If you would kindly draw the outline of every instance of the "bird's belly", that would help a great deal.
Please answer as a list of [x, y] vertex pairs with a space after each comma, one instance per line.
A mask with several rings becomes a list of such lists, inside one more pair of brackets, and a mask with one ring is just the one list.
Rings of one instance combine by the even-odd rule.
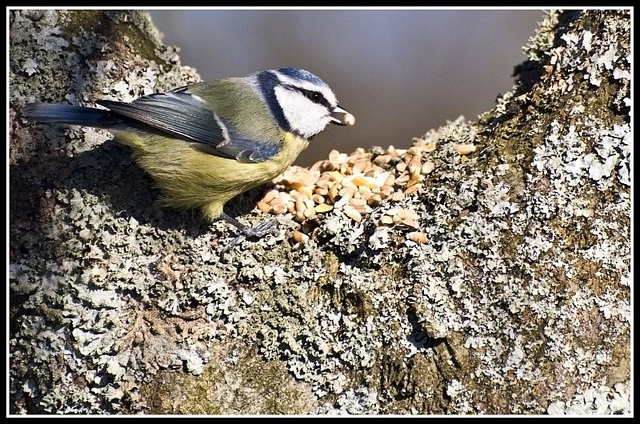
[[164, 195], [164, 201], [167, 205], [182, 209], [201, 208], [206, 218], [212, 221], [218, 218], [225, 203], [239, 194], [272, 180], [285, 170], [308, 144], [306, 140], [291, 136], [284, 140], [282, 151], [275, 157], [267, 161], [258, 163], [242, 163], [232, 159], [223, 158], [194, 149], [188, 142], [162, 137], [156, 137], [152, 140], [120, 140], [133, 148], [135, 160], [154, 180]]

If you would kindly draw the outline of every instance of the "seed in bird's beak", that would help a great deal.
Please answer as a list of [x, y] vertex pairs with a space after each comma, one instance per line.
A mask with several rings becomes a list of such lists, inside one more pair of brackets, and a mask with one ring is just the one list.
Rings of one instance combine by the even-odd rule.
[[342, 121], [344, 125], [349, 126], [353, 126], [355, 123], [355, 118], [352, 114], [348, 113], [344, 114]]
[[340, 106], [336, 106], [333, 110], [330, 116], [331, 120], [330, 122], [337, 125], [346, 126], [353, 126], [355, 123], [355, 117]]

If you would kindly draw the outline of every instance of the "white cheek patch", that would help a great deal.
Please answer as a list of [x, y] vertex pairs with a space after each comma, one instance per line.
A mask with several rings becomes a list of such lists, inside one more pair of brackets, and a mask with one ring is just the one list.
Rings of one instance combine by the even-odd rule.
[[276, 85], [275, 90], [276, 97], [283, 111], [284, 115], [292, 129], [304, 137], [308, 138], [317, 134], [324, 130], [330, 119], [327, 109], [323, 106], [313, 102], [304, 96], [302, 93], [284, 88]]

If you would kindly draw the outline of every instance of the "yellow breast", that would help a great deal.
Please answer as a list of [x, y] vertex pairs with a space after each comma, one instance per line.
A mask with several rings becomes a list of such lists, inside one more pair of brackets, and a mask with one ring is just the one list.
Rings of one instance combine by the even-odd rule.
[[284, 171], [308, 145], [308, 141], [288, 132], [282, 141], [282, 148], [277, 156], [261, 163], [241, 163], [235, 160], [223, 158], [194, 149], [189, 142], [156, 135], [125, 133], [116, 134], [119, 141], [133, 148], [135, 161], [153, 178], [164, 194], [164, 203], [182, 209], [199, 208], [211, 222], [219, 217], [226, 202], [241, 193], [272, 180]]

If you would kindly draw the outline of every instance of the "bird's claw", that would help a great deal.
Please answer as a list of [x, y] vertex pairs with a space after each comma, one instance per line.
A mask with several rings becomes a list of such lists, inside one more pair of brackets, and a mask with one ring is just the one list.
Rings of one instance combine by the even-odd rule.
[[[240, 230], [241, 234], [230, 241], [228, 245], [223, 248], [220, 254], [221, 260], [228, 252], [248, 238], [261, 238], [269, 234], [274, 233], [277, 228], [278, 220], [273, 219], [260, 224], [254, 228], [243, 225], [240, 228], [236, 225]], [[235, 225], [235, 222], [229, 221]]]
[[277, 229], [277, 221], [274, 219], [267, 221], [260, 224], [256, 228], [247, 227], [243, 229], [242, 234], [247, 237], [253, 237], [260, 238], [272, 233]]

